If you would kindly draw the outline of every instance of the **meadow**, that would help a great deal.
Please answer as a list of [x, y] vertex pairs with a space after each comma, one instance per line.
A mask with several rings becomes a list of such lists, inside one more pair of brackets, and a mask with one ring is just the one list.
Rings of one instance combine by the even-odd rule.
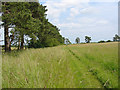
[[35, 49], [30, 49], [19, 51], [14, 51], [10, 53], [6, 53], [2, 55], [2, 87], [5, 88], [117, 88], [118, 86], [118, 44], [117, 42], [107, 43], [86, 44], [66, 45], [54, 47]]

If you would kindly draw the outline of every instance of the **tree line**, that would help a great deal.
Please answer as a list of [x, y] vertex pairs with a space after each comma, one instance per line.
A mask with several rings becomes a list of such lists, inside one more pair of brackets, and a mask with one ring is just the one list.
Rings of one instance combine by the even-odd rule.
[[[90, 43], [91, 39], [91, 37], [87, 36], [85, 36], [85, 41], [86, 43]], [[75, 40], [75, 41], [78, 45], [80, 42], [80, 38], [78, 36]]]
[[11, 45], [14, 45], [18, 47], [18, 50], [23, 49], [25, 45], [25, 44], [30, 48], [36, 48], [47, 47], [59, 45], [64, 43], [64, 38], [60, 35], [59, 31], [60, 31], [56, 26], [49, 22], [47, 18], [46, 19], [47, 14], [46, 13], [47, 11], [46, 6], [42, 6], [44, 5], [37, 3], [39, 2], [2, 2], [2, 12], [1, 11], [0, 13], [2, 13], [2, 23], [3, 22], [1, 26], [4, 27], [4, 38], [5, 48], [5, 52], [7, 52], [11, 51]]
[[[109, 40], [105, 41], [103, 40], [97, 42], [99, 43], [112, 42], [120, 41], [120, 36], [116, 34], [115, 35], [113, 38], [113, 41]], [[85, 36], [85, 43], [90, 43], [91, 39], [92, 41], [91, 37], [87, 36]], [[70, 41], [67, 37], [65, 40], [65, 44], [67, 44], [67, 45], [72, 43]], [[75, 39], [75, 43], [78, 44], [80, 43], [80, 38], [78, 37]]]

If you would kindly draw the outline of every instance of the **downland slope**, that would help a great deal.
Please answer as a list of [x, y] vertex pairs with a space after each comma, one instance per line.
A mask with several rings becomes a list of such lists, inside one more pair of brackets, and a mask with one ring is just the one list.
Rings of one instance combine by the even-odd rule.
[[3, 88], [117, 88], [118, 86], [118, 43], [105, 43], [103, 44], [82, 44], [76, 45], [60, 46], [47, 48], [37, 49], [31, 49], [23, 51], [8, 53], [7, 53], [3, 55], [2, 69], [2, 77], [3, 75], [2, 84]]

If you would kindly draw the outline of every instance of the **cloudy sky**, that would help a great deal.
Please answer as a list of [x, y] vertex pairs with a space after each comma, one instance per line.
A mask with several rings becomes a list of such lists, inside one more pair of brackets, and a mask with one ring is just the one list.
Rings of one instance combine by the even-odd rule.
[[[81, 42], [84, 42], [84, 38], [86, 35], [92, 37], [92, 42], [95, 42], [101, 40], [112, 40], [113, 36], [118, 33], [118, 1], [120, 0], [40, 0], [39, 2], [44, 5], [47, 6], [48, 11], [47, 12], [47, 17], [51, 23], [52, 23], [58, 27], [61, 31], [60, 30], [61, 35], [67, 38], [69, 38], [72, 43], [76, 43], [75, 42], [76, 37], [80, 37]], [[0, 28], [0, 40], [3, 40], [4, 38], [4, 32], [2, 28]], [[3, 44], [3, 42], [1, 43], [0, 41], [0, 44]], [[104, 2], [105, 1], [107, 2]]]
[[112, 40], [113, 36], [118, 33], [118, 0], [104, 0], [107, 2], [105, 2], [102, 0], [42, 0], [40, 3], [46, 6], [47, 6], [48, 11], [47, 13], [47, 17], [51, 23], [52, 23], [58, 27], [61, 31], [60, 32], [62, 36], [69, 38], [72, 43], [75, 43], [75, 38], [80, 36], [81, 42], [84, 42], [84, 38], [86, 35], [92, 37], [92, 42], [98, 41], [101, 40]]

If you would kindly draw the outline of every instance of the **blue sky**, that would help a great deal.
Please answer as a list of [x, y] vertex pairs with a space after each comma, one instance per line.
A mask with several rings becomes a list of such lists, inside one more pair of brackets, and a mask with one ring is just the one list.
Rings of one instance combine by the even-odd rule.
[[[72, 43], [76, 43], [75, 42], [76, 37], [80, 37], [81, 42], [82, 42], [86, 41], [84, 40], [86, 35], [92, 37], [92, 42], [95, 42], [101, 40], [112, 40], [113, 36], [118, 33], [118, 0], [40, 0], [39, 2], [44, 5], [47, 6], [48, 11], [47, 12], [47, 17], [49, 21], [58, 27], [61, 31], [60, 30], [61, 35], [67, 38], [69, 38]], [[3, 40], [4, 38], [4, 33], [3, 28], [1, 28], [0, 33], [0, 40]], [[2, 43], [0, 43], [0, 44], [4, 44]], [[105, 1], [107, 2], [104, 2]]]
[[92, 42], [95, 42], [101, 40], [112, 40], [113, 36], [118, 33], [118, 0], [104, 0], [107, 2], [105, 2], [102, 0], [101, 1], [95, 0], [55, 0], [42, 0], [44, 1], [43, 5], [46, 5], [48, 10], [47, 15], [47, 17], [51, 23], [52, 23], [60, 28], [61, 32], [60, 30], [61, 35], [67, 38], [69, 38], [72, 43], [75, 43], [75, 38], [80, 36], [81, 42], [84, 42], [84, 38], [86, 35], [92, 37]]

